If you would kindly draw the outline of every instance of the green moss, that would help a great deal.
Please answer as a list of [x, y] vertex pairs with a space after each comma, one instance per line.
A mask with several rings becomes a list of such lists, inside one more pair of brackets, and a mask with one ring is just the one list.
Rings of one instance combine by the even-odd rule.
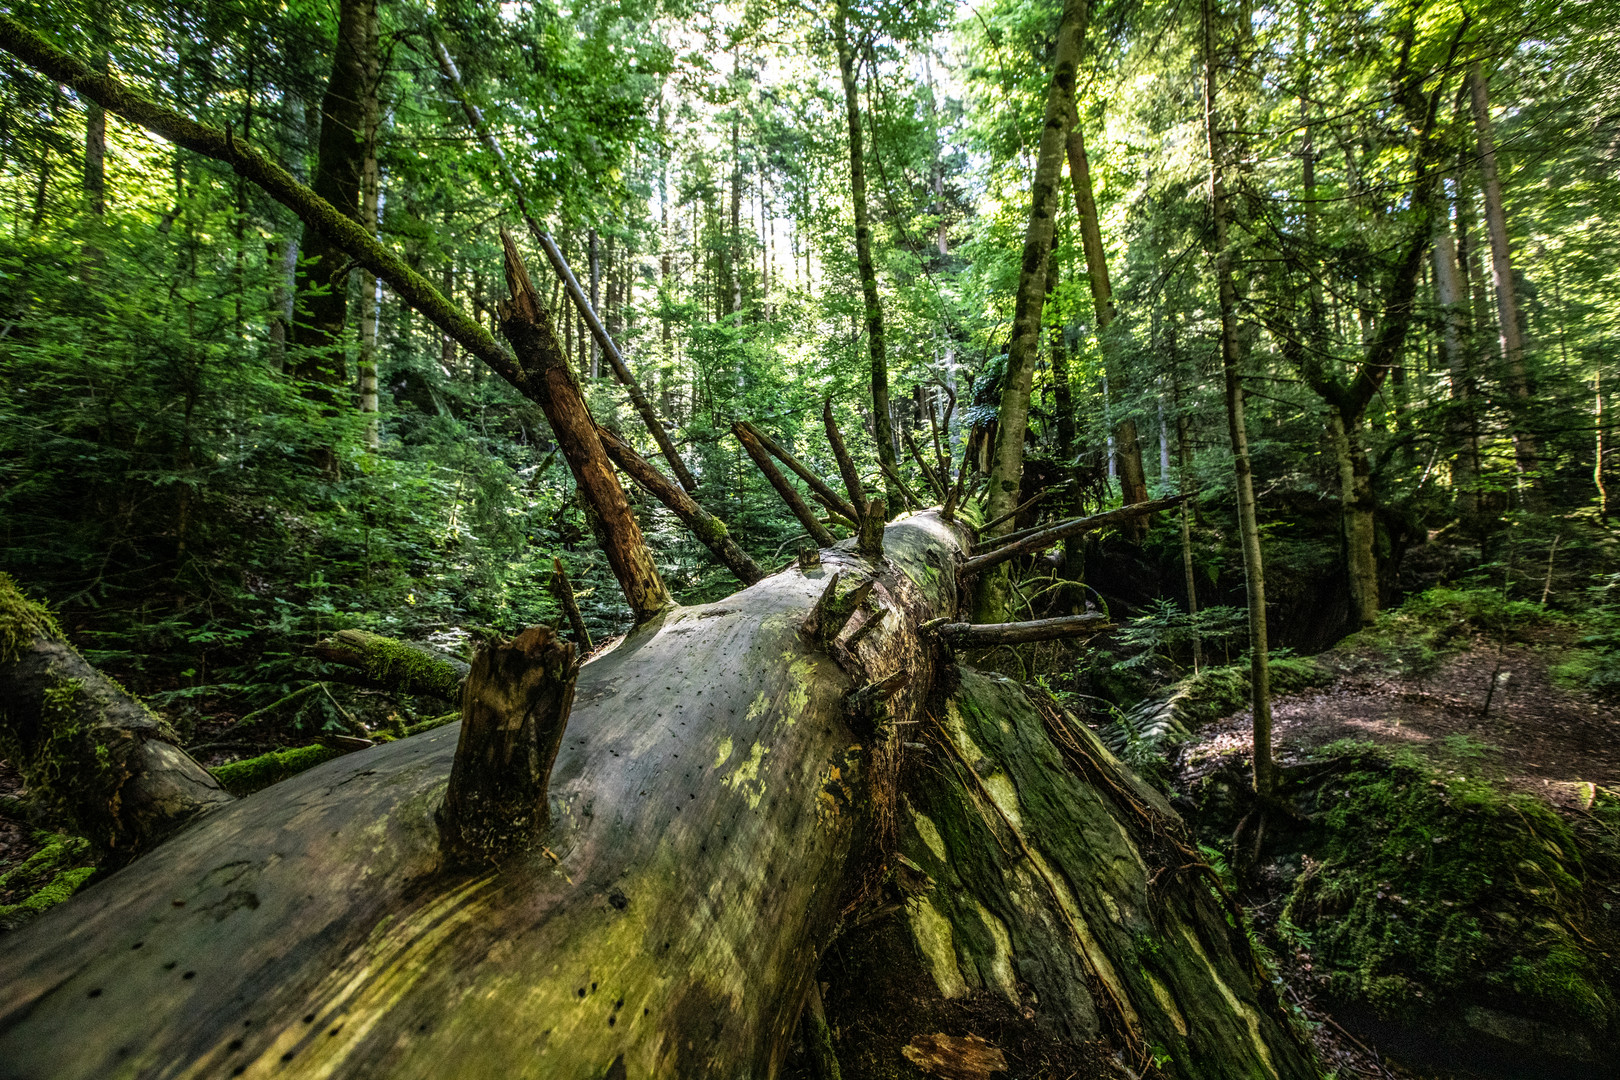
[[1360, 744], [1341, 744], [1329, 749], [1337, 766], [1319, 792], [1318, 837], [1309, 847], [1321, 860], [1307, 859], [1283, 912], [1284, 924], [1303, 932], [1314, 944], [1318, 973], [1325, 972], [1331, 994], [1371, 1006], [1388, 1017], [1441, 1006], [1449, 999], [1501, 999], [1510, 1011], [1602, 1032], [1618, 1017], [1614, 988], [1589, 958], [1597, 951], [1583, 942], [1603, 932], [1589, 921], [1582, 844], [1562, 818], [1537, 799], [1499, 791], [1482, 779], [1437, 773], [1414, 754]]
[[96, 870], [89, 855], [90, 844], [85, 838], [41, 832], [35, 835], [44, 845], [26, 860], [0, 876], [0, 896], [30, 888], [34, 890], [15, 903], [0, 905], [0, 926], [13, 927], [66, 899], [86, 883]]
[[[1177, 718], [1190, 729], [1214, 721], [1248, 707], [1252, 696], [1249, 665], [1245, 663], [1205, 669], [1183, 680], [1173, 696]], [[1272, 693], [1274, 697], [1301, 692], [1309, 688], [1327, 685], [1335, 676], [1310, 658], [1274, 657], [1269, 666]]]
[[1497, 589], [1455, 589], [1439, 587], [1414, 595], [1398, 608], [1380, 613], [1376, 624], [1353, 635], [1334, 648], [1329, 656], [1339, 660], [1370, 661], [1380, 668], [1407, 675], [1421, 675], [1432, 671], [1445, 655], [1466, 646], [1475, 633], [1512, 641], [1526, 641], [1528, 632], [1562, 623], [1564, 618], [1533, 603], [1507, 599]]
[[61, 630], [46, 606], [26, 598], [9, 574], [0, 573], [0, 662], [12, 661], [35, 638], [40, 636], [61, 637]]
[[461, 677], [453, 667], [422, 649], [407, 645], [390, 638], [364, 631], [352, 630], [345, 635], [355, 641], [365, 660], [367, 673], [381, 685], [429, 692], [453, 700], [458, 694]]
[[315, 744], [302, 747], [275, 751], [240, 761], [214, 767], [208, 770], [230, 794], [241, 797], [283, 780], [340, 755], [342, 751]]

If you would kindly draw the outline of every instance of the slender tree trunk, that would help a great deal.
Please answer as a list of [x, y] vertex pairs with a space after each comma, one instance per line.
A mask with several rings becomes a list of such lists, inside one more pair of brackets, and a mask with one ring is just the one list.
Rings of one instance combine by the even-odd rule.
[[[1031, 193], [1031, 206], [1021, 263], [1012, 335], [998, 413], [985, 512], [987, 521], [1004, 516], [1018, 505], [1034, 368], [1038, 356], [1049, 259], [1069, 124], [1074, 115], [1074, 85], [1087, 14], [1087, 0], [1065, 0], [1058, 29], [1052, 78], [1050, 82]], [[1009, 609], [1010, 586], [1005, 568], [981, 577], [976, 597], [976, 620], [983, 622], [1002, 621]], [[1001, 526], [1000, 533], [1012, 531], [1016, 525], [1010, 519]]]
[[1475, 428], [1467, 313], [1468, 302], [1460, 276], [1455, 243], [1446, 222], [1436, 234], [1433, 251], [1436, 299], [1442, 318], [1442, 350], [1449, 375], [1451, 405], [1448, 427], [1454, 453], [1451, 478], [1459, 516], [1467, 529], [1475, 526], [1478, 509], [1478, 489], [1479, 449]]
[[1376, 505], [1371, 490], [1369, 462], [1361, 439], [1362, 427], [1359, 417], [1346, 418], [1336, 412], [1330, 415], [1329, 425], [1339, 475], [1349, 590], [1351, 599], [1351, 616], [1356, 626], [1369, 626], [1375, 621], [1379, 606], [1377, 564], [1375, 551]]
[[1490, 116], [1486, 80], [1480, 63], [1475, 62], [1469, 73], [1469, 88], [1477, 139], [1487, 227], [1491, 253], [1491, 275], [1497, 302], [1500, 346], [1505, 365], [1509, 391], [1516, 400], [1521, 414], [1513, 429], [1516, 465], [1532, 493], [1540, 489], [1539, 450], [1535, 436], [1528, 429], [1526, 412], [1531, 402], [1531, 392], [1524, 362], [1524, 351], [1503, 199], [1498, 173], [1494, 134]]
[[[1191, 419], [1182, 406], [1179, 372], [1177, 368], [1173, 324], [1169, 334], [1173, 398], [1175, 408], [1178, 451], [1179, 489], [1185, 499], [1180, 508], [1181, 552], [1189, 617], [1198, 613], [1198, 595], [1192, 539], [1193, 506], [1192, 502], [1193, 488], [1191, 434]], [[1202, 669], [1203, 663], [1202, 637], [1195, 633], [1192, 638], [1193, 667], [1195, 673]]]
[[[1060, 279], [1060, 264], [1058, 256], [1058, 237], [1055, 228], [1047, 272], [1047, 317], [1050, 323], [1050, 353], [1056, 417], [1057, 451], [1062, 476], [1071, 486], [1059, 504], [1059, 516], [1066, 517], [1078, 512], [1078, 479], [1073, 465], [1076, 431], [1066, 335], [1061, 312], [1051, 302]], [[1062, 576], [1071, 581], [1081, 581], [1084, 573], [1082, 542], [1078, 536], [1064, 539]]]
[[[105, 213], [106, 201], [105, 153], [106, 149], [106, 114], [104, 108], [96, 101], [86, 101], [85, 147], [83, 161], [83, 186], [87, 211], [99, 218]], [[105, 73], [109, 70], [109, 57], [105, 45], [107, 30], [105, 22], [106, 12], [101, 0], [94, 0], [86, 7], [90, 24], [88, 28], [98, 50], [91, 64], [100, 72]]]
[[1238, 515], [1247, 587], [1249, 619], [1254, 753], [1253, 776], [1256, 793], [1269, 796], [1275, 784], [1271, 742], [1271, 700], [1263, 567], [1245, 421], [1236, 292], [1228, 243], [1229, 211], [1224, 179], [1226, 152], [1218, 120], [1216, 90], [1216, 33], [1214, 0], [1202, 0], [1205, 122], [1211, 168], [1211, 206], [1221, 327], [1221, 348], [1226, 407], [1238, 498]]
[[884, 470], [888, 506], [899, 508], [905, 505], [898, 490], [888, 478], [890, 472], [898, 474], [898, 456], [892, 435], [892, 419], [883, 314], [878, 291], [866, 195], [866, 181], [857, 68], [857, 51], [848, 27], [848, 0], [836, 0], [833, 22], [834, 35], [846, 108], [851, 184], [858, 271], [860, 275], [868, 346], [871, 364], [871, 395], [877, 456]]
[[[590, 228], [587, 235], [588, 251], [588, 268], [590, 283], [590, 303], [593, 311], [601, 312], [601, 289], [602, 267], [599, 237], [596, 228]], [[597, 344], [593, 340], [588, 343], [588, 364], [584, 366], [590, 378], [595, 379], [599, 377], [599, 356]]]
[[1593, 477], [1599, 500], [1600, 515], [1608, 516], [1609, 508], [1605, 477], [1606, 439], [1603, 392], [1601, 380], [1601, 363], [1594, 373], [1593, 383], [1594, 411], [1595, 451]]
[[[322, 104], [317, 164], [313, 185], [314, 191], [350, 220], [360, 221], [360, 191], [364, 152], [365, 98], [376, 0], [341, 0], [332, 69]], [[293, 325], [293, 342], [298, 346], [290, 373], [307, 384], [312, 398], [335, 412], [344, 382], [344, 359], [341, 346], [347, 311], [349, 259], [322, 229], [306, 226], [301, 246], [308, 265], [298, 273], [296, 308], [301, 313]]]
[[[361, 222], [375, 237], [379, 227], [380, 171], [377, 153], [377, 140], [380, 117], [378, 95], [381, 75], [379, 49], [380, 25], [377, 6], [372, 3], [367, 30], [365, 94], [363, 101], [363, 154], [361, 178]], [[358, 270], [359, 284], [359, 340], [358, 371], [359, 411], [365, 416], [364, 443], [369, 450], [375, 451], [379, 445], [377, 366], [378, 336], [378, 283], [374, 273], [363, 267]]]
[[[1072, 119], [1065, 145], [1096, 318], [1098, 338], [1110, 373], [1109, 383], [1115, 395], [1128, 395], [1129, 379], [1106, 332], [1115, 317], [1111, 286], [1082, 129], [1077, 114]], [[1120, 480], [1123, 503], [1128, 504], [1145, 501], [1148, 497], [1144, 466], [1135, 418], [1127, 413], [1113, 428], [1117, 474]], [[1128, 530], [1139, 539], [1146, 523], [1137, 520]]]

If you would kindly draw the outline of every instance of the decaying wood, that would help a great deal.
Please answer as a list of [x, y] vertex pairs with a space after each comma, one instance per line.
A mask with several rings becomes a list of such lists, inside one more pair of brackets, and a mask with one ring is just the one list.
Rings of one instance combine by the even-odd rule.
[[833, 1037], [827, 1021], [819, 983], [812, 978], [808, 991], [803, 1017], [805, 1042], [817, 1080], [841, 1080], [841, 1071], [833, 1046]]
[[816, 474], [778, 444], [773, 439], [753, 425], [743, 421], [743, 425], [763, 447], [803, 480], [817, 499], [833, 514], [843, 519], [853, 528], [859, 517], [854, 507]]
[[874, 560], [881, 560], [884, 554], [883, 547], [884, 526], [887, 514], [886, 500], [881, 497], [874, 497], [865, 504], [863, 516], [860, 520], [856, 540], [856, 549], [863, 555]]
[[818, 547], [831, 547], [837, 539], [816, 517], [808, 504], [775, 465], [764, 445], [748, 425], [739, 422], [732, 425], [732, 432], [745, 451], [814, 541]]
[[[485, 875], [442, 875], [434, 820], [458, 738], [454, 725], [344, 756], [209, 816], [174, 842], [0, 940], [0, 1062], [28, 1062], [32, 1079], [233, 1075], [441, 1080], [445, 1077], [577, 1078], [772, 1075], [786, 1054], [814, 967], [870, 865], [865, 844], [891, 830], [898, 747], [856, 740], [843, 718], [850, 677], [797, 629], [832, 572], [870, 574], [867, 563], [835, 548], [808, 575], [793, 567], [717, 604], [669, 609], [581, 668], [573, 711], [549, 781], [552, 823], [536, 847]], [[921, 514], [891, 526], [881, 587], [892, 615], [861, 646], [872, 679], [906, 668], [914, 680], [889, 701], [897, 717], [914, 722], [934, 671], [914, 628], [924, 619], [955, 610], [954, 564], [964, 539], [937, 519]]]
[[311, 653], [323, 659], [363, 673], [368, 682], [386, 690], [411, 694], [428, 694], [453, 702], [459, 697], [461, 684], [468, 671], [467, 664], [420, 647], [360, 629], [352, 628], [339, 631], [310, 648]]
[[29, 796], [49, 818], [90, 840], [114, 865], [134, 857], [197, 816], [234, 802], [205, 769], [180, 748], [178, 738], [164, 721], [89, 663], [68, 643], [45, 608], [28, 600], [8, 575], [0, 574], [0, 753], [22, 774]]
[[979, 1036], [971, 1034], [959, 1038], [942, 1033], [917, 1035], [902, 1051], [905, 1058], [926, 1073], [949, 1080], [990, 1080], [993, 1073], [1006, 1071], [1007, 1065], [1004, 1053]]
[[918, 467], [930, 491], [942, 505], [948, 494], [945, 484], [936, 474], [925, 458], [909, 429], [904, 432], [906, 445]]
[[569, 578], [559, 557], [553, 556], [554, 569], [551, 584], [551, 591], [561, 607], [569, 623], [571, 631], [582, 653], [588, 654], [592, 649], [592, 642], [578, 605], [576, 597]]
[[925, 505], [909, 487], [899, 473], [897, 469], [880, 460], [880, 469], [898, 491], [909, 510], [920, 510]]
[[944, 640], [956, 647], [977, 648], [1088, 636], [1113, 627], [1104, 614], [1083, 614], [1020, 622], [992, 624], [948, 623], [938, 626], [934, 631]]
[[836, 571], [828, 580], [811, 611], [801, 625], [801, 634], [824, 647], [831, 644], [841, 633], [872, 593], [876, 585], [876, 578], [864, 577], [852, 588], [840, 594], [838, 590], [843, 577], [843, 571]]
[[605, 427], [598, 426], [598, 433], [609, 458], [639, 485], [652, 494], [678, 517], [701, 543], [746, 586], [763, 579], [764, 573], [750, 556], [732, 540], [723, 521], [696, 502], [686, 490], [672, 482], [624, 440]]
[[550, 627], [539, 626], [524, 630], [510, 641], [489, 642], [476, 653], [465, 687], [459, 738], [439, 819], [440, 845], [447, 865], [480, 869], [533, 849], [550, 821], [547, 791], [549, 777], [572, 707], [579, 668], [573, 644], [562, 641]]
[[822, 416], [827, 439], [836, 459], [848, 497], [848, 503], [854, 510], [854, 519], [858, 523], [868, 515], [868, 505], [863, 484], [833, 415], [830, 397], [824, 401]]
[[[229, 1076], [417, 1080], [462, 1076], [594, 1080], [606, 1076], [770, 1076], [781, 1066], [822, 949], [870, 898], [916, 935], [896, 962], [921, 964], [946, 996], [977, 987], [1008, 996], [1007, 1014], [1083, 1042], [1112, 1031], [1137, 1072], [1147, 1047], [1162, 1046], [1181, 1080], [1313, 1075], [1245, 956], [1243, 929], [1229, 927], [1161, 797], [1126, 773], [1081, 725], [1054, 744], [1054, 724], [1015, 684], [965, 673], [940, 717], [924, 706], [939, 684], [920, 623], [956, 615], [962, 536], [926, 512], [890, 525], [874, 589], [889, 614], [859, 645], [863, 684], [910, 675], [887, 699], [889, 730], [927, 739], [918, 768], [902, 772], [900, 737], [858, 737], [844, 711], [856, 679], [798, 629], [833, 574], [872, 576], [871, 564], [838, 547], [808, 572], [792, 567], [717, 604], [667, 610], [580, 669], [573, 713], [549, 779], [551, 823], [532, 848], [486, 873], [444, 874], [434, 820], [459, 741], [453, 726], [343, 756], [214, 813], [129, 867], [0, 940], [0, 1062], [27, 1062], [29, 1080]], [[882, 901], [884, 836], [914, 865], [901, 905]]]
[[673, 603], [603, 446], [576, 379], [511, 236], [503, 231], [506, 275], [511, 297], [498, 304], [503, 333], [511, 344], [523, 374], [522, 390], [542, 407], [580, 490], [599, 520], [605, 553], [637, 623], [647, 621]]
[[1168, 498], [1130, 505], [1105, 513], [1070, 519], [1030, 533], [1015, 541], [995, 548], [968, 560], [961, 569], [964, 574], [975, 574], [1021, 555], [1037, 552], [1067, 537], [1133, 520], [1179, 504], [1186, 496], [1177, 495]]

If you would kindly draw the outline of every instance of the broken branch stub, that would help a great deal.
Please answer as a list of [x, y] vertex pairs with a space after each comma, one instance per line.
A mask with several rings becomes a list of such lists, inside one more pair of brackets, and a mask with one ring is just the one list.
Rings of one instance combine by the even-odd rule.
[[572, 705], [579, 666], [573, 644], [564, 641], [548, 626], [526, 628], [511, 641], [497, 641], [481, 649], [475, 657], [463, 694], [462, 726], [439, 819], [441, 851], [448, 866], [483, 867], [531, 849], [549, 822], [548, 781]]
[[587, 628], [584, 622], [573, 588], [559, 557], [553, 556], [554, 571], [551, 584], [551, 589], [568, 619], [572, 633], [582, 652], [589, 653], [592, 649], [592, 642]]
[[864, 506], [864, 513], [860, 520], [857, 536], [857, 551], [862, 555], [872, 559], [881, 561], [884, 555], [883, 538], [887, 510], [885, 498], [878, 497], [873, 499]]
[[512, 346], [522, 373], [521, 390], [541, 406], [585, 500], [598, 518], [605, 554], [639, 625], [674, 604], [601, 442], [572, 370], [509, 232], [500, 233], [505, 250], [505, 271], [511, 297], [498, 303], [502, 331]]
[[801, 633], [825, 647], [830, 646], [848, 624], [856, 612], [872, 593], [876, 583], [875, 578], [867, 578], [840, 596], [837, 591], [842, 577], [841, 572], [835, 572], [802, 625]]

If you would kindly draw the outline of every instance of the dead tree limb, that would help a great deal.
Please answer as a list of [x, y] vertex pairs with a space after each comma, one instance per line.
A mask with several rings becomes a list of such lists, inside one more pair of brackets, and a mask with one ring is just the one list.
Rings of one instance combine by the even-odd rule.
[[685, 465], [637, 380], [588, 299], [551, 235], [532, 216], [519, 178], [511, 167], [497, 138], [489, 129], [481, 112], [468, 97], [453, 59], [442, 41], [435, 36], [432, 42], [440, 70], [467, 118], [470, 126], [489, 152], [508, 187], [531, 236], [544, 253], [630, 399], [633, 407], [656, 442], [682, 487], [689, 492], [696, 491], [697, 482]]
[[1071, 519], [1037, 531], [1022, 538], [966, 560], [961, 570], [964, 575], [978, 573], [1021, 555], [1039, 551], [1067, 537], [1133, 520], [1179, 504], [1186, 496], [1179, 495], [1135, 504], [1101, 514]]
[[567, 618], [576, 642], [582, 653], [588, 654], [592, 649], [592, 641], [581, 614], [571, 582], [559, 557], [553, 556], [554, 571], [551, 583], [551, 590]]
[[951, 645], [964, 648], [977, 648], [1088, 636], [1114, 627], [1103, 614], [1085, 614], [1030, 621], [993, 624], [947, 623], [934, 627], [934, 632]]
[[579, 669], [573, 644], [562, 641], [550, 627], [540, 626], [524, 630], [513, 639], [486, 644], [475, 656], [463, 696], [461, 728], [445, 798], [438, 815], [441, 849], [448, 865], [479, 869], [533, 849], [550, 820], [547, 792], [550, 774], [572, 706]]
[[999, 525], [1007, 521], [1015, 519], [1020, 513], [1035, 506], [1051, 494], [1056, 488], [1049, 487], [1042, 490], [1030, 498], [999, 517], [983, 524], [978, 531], [982, 534], [986, 534]]
[[750, 556], [732, 540], [724, 522], [699, 504], [681, 487], [672, 482], [624, 440], [604, 427], [598, 426], [599, 437], [610, 459], [639, 485], [652, 494], [680, 519], [700, 542], [745, 585], [750, 585], [764, 578], [764, 573]]
[[904, 436], [907, 447], [919, 469], [930, 490], [942, 505], [948, 493], [944, 485], [926, 460], [909, 429], [905, 429]]
[[362, 672], [369, 683], [386, 690], [411, 694], [428, 694], [453, 702], [459, 698], [461, 685], [468, 671], [468, 665], [413, 645], [360, 629], [345, 629], [311, 647], [310, 652], [326, 661]]
[[743, 424], [769, 452], [803, 480], [817, 499], [832, 513], [846, 520], [851, 528], [855, 528], [860, 516], [851, 503], [756, 426], [743, 421]]
[[867, 503], [862, 482], [833, 415], [830, 398], [825, 401], [822, 414], [827, 438], [836, 460], [848, 495], [849, 503], [855, 510], [855, 519], [858, 523], [867, 516]]
[[830, 547], [837, 541], [832, 533], [818, 520], [808, 504], [776, 466], [762, 442], [747, 424], [737, 422], [732, 425], [733, 434], [760, 471], [796, 517], [818, 547]]
[[510, 234], [502, 230], [506, 277], [511, 296], [497, 305], [503, 333], [513, 345], [527, 391], [545, 413], [582, 494], [598, 516], [605, 553], [639, 625], [673, 604], [602, 444], [575, 377]]
[[894, 483], [909, 510], [921, 510], [924, 504], [905, 482], [897, 470], [886, 463], [880, 460], [880, 469], [887, 478]]

